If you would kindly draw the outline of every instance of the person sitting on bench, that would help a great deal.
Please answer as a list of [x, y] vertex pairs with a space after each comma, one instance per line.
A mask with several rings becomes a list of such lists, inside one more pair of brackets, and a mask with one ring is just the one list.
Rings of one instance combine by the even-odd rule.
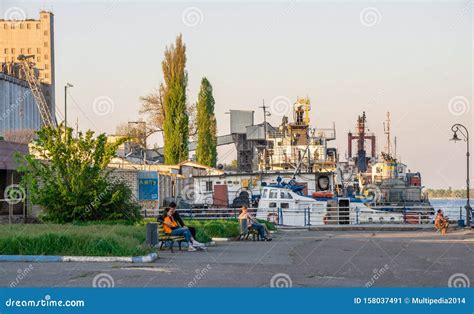
[[203, 244], [194, 239], [188, 227], [179, 227], [177, 222], [173, 219], [173, 212], [170, 208], [166, 208], [162, 217], [163, 228], [165, 233], [174, 236], [183, 236], [188, 244], [188, 251], [195, 251], [199, 248], [203, 248]]
[[241, 212], [238, 218], [240, 220], [246, 219], [247, 221], [247, 225], [252, 227], [253, 229], [257, 231], [259, 235], [261, 240], [267, 241], [271, 241], [272, 239], [268, 237], [267, 238], [268, 231], [266, 228], [266, 226], [257, 222], [248, 211], [247, 207], [243, 206], [241, 210]]
[[439, 209], [436, 216], [434, 224], [436, 229], [438, 229], [438, 231], [441, 231], [441, 234], [444, 235], [448, 232], [447, 231], [449, 225], [449, 221], [445, 218], [441, 209]]
[[180, 215], [177, 211], [176, 209], [177, 207], [176, 203], [172, 202], [169, 205], [171, 212], [172, 210], [172, 215], [174, 219], [178, 224], [181, 227], [188, 227], [188, 228], [190, 231], [193, 238], [195, 238], [196, 234], [196, 231], [194, 227], [186, 226], [183, 220]]

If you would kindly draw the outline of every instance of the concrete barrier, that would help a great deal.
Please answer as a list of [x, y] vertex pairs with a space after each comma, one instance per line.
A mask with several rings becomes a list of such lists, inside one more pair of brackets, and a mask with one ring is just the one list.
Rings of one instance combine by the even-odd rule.
[[114, 262], [137, 263], [149, 263], [155, 261], [158, 257], [157, 253], [151, 253], [145, 256], [131, 257], [106, 257], [84, 256], [52, 256], [30, 255], [0, 255], [0, 262]]

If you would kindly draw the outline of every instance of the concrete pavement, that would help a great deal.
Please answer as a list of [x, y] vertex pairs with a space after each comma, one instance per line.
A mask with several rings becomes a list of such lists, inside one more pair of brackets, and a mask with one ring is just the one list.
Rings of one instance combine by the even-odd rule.
[[157, 262], [146, 264], [109, 263], [0, 263], [0, 285], [22, 287], [80, 287], [103, 286], [128, 287], [266, 287], [274, 285], [301, 287], [445, 287], [454, 283], [474, 284], [474, 233], [458, 230], [443, 237], [431, 231], [375, 232], [349, 231], [316, 231], [286, 230], [275, 233], [273, 242], [222, 242], [210, 247], [207, 252], [160, 251]]

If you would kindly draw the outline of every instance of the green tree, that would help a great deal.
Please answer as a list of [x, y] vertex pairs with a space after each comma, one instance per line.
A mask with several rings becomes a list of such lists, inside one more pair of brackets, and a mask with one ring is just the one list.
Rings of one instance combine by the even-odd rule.
[[176, 38], [175, 44], [166, 49], [165, 54], [165, 58], [162, 62], [162, 68], [164, 77], [163, 96], [163, 106], [165, 114], [163, 122], [164, 144], [164, 155], [166, 164], [175, 164], [188, 159], [188, 145], [189, 131], [188, 127], [189, 120], [186, 103], [187, 73], [185, 69], [186, 61], [186, 48], [182, 40], [182, 34]]
[[196, 107], [197, 113], [197, 141], [196, 156], [198, 162], [205, 165], [214, 167], [216, 166], [217, 158], [216, 120], [214, 112], [214, 107], [215, 103], [212, 91], [212, 86], [206, 77], [201, 80], [201, 86]]
[[37, 132], [37, 138], [34, 143], [32, 153], [23, 156], [17, 155], [19, 170], [23, 173], [22, 184], [27, 188], [33, 204], [41, 205], [44, 210], [42, 218], [47, 221], [62, 223], [78, 221], [111, 220], [122, 220], [133, 222], [139, 219], [139, 206], [133, 199], [133, 195], [129, 187], [124, 183], [111, 178], [111, 169], [107, 168], [117, 149], [127, 138], [112, 143], [107, 143], [107, 138], [104, 133], [94, 138], [94, 131], [79, 132], [74, 137], [71, 128], [64, 130], [64, 126], [60, 125], [56, 128], [46, 127]]

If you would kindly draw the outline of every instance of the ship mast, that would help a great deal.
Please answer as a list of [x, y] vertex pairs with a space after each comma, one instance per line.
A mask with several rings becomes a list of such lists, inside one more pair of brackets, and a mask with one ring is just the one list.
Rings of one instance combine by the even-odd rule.
[[384, 132], [386, 136], [386, 142], [385, 151], [388, 156], [391, 156], [391, 127], [390, 122], [391, 124], [390, 117], [390, 112], [387, 112], [387, 118], [385, 123], [384, 124]]

